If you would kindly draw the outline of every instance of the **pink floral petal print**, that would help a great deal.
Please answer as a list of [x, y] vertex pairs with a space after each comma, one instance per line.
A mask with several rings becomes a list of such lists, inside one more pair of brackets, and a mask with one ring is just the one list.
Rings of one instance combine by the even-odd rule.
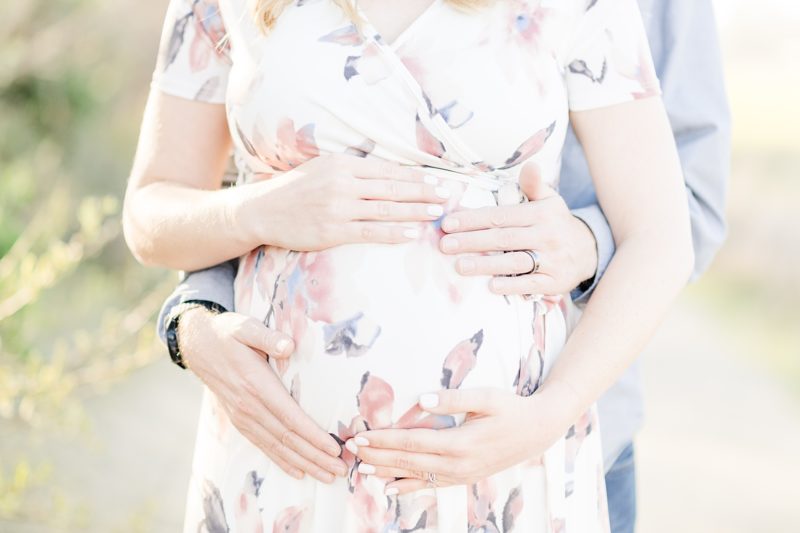
[[361, 56], [350, 56], [346, 58], [344, 70], [344, 78], [349, 81], [358, 75], [366, 85], [373, 85], [388, 78], [392, 73], [392, 68], [390, 63], [383, 58], [380, 48], [376, 43], [370, 43], [363, 50]]
[[367, 422], [370, 429], [380, 429], [392, 427], [392, 413], [394, 398], [394, 393], [392, 387], [384, 380], [367, 372], [362, 376], [361, 388], [357, 396], [357, 400], [359, 412]]
[[496, 496], [494, 485], [492, 478], [490, 477], [473, 484], [468, 487], [468, 498], [467, 507], [469, 532], [482, 533], [499, 533], [499, 529], [497, 523], [497, 518], [493, 507]]
[[189, 50], [189, 64], [192, 71], [197, 72], [201, 71], [207, 67], [211, 56], [211, 50], [208, 41], [208, 37], [203, 34], [202, 26], [199, 22], [195, 22], [197, 27], [191, 44]]
[[350, 24], [350, 25], [337, 29], [319, 38], [319, 42], [324, 42], [337, 44], [345, 46], [355, 46], [363, 43], [363, 38], [355, 24]]
[[511, 157], [507, 159], [504, 165], [501, 169], [506, 169], [516, 165], [528, 159], [540, 151], [552, 134], [556, 125], [555, 121], [548, 126], [538, 131], [520, 145]]
[[424, 152], [439, 158], [443, 156], [446, 150], [444, 144], [429, 131], [421, 121], [419, 115], [416, 116], [416, 138], [418, 148]]
[[521, 396], [530, 396], [538, 389], [543, 370], [544, 360], [541, 351], [536, 348], [536, 343], [531, 345], [527, 358], [520, 360], [520, 368], [513, 384], [516, 388], [516, 393]]
[[330, 355], [345, 354], [346, 357], [360, 357], [366, 354], [377, 339], [381, 331], [381, 327], [364, 317], [363, 313], [359, 313], [353, 317], [340, 322], [323, 326], [323, 333], [326, 353]]
[[372, 153], [375, 148], [376, 144], [374, 140], [370, 139], [366, 139], [360, 144], [355, 146], [351, 146], [346, 149], [344, 153], [358, 157], [364, 158], [368, 155]]
[[305, 509], [298, 506], [294, 506], [285, 509], [280, 512], [273, 523], [273, 533], [300, 533], [305, 511]]
[[516, 487], [511, 491], [504, 507], [502, 519], [503, 533], [510, 533], [513, 531], [517, 521], [522, 512], [524, 503], [522, 496], [522, 491], [521, 487]]
[[478, 352], [483, 342], [483, 331], [482, 329], [477, 332], [469, 339], [459, 342], [451, 351], [447, 356], [444, 362], [441, 381], [442, 386], [448, 389], [454, 389], [460, 387], [466, 377], [469, 373], [476, 365]]
[[250, 471], [246, 476], [235, 509], [237, 531], [245, 533], [263, 533], [263, 527], [258, 500], [260, 489], [263, 479], [258, 476], [256, 471]]
[[202, 491], [203, 507], [203, 518], [197, 528], [199, 532], [207, 532], [211, 533], [220, 532], [228, 532], [229, 528], [220, 491], [210, 480], [206, 479], [203, 483]]

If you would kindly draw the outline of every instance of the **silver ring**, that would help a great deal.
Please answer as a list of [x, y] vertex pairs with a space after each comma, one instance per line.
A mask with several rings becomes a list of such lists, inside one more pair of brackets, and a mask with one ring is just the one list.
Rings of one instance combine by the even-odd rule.
[[432, 487], [436, 487], [437, 485], [437, 481], [436, 474], [431, 472], [427, 473], [428, 482], [428, 486]]
[[541, 266], [539, 254], [533, 250], [521, 250], [521, 252], [527, 254], [531, 258], [532, 262], [532, 267], [530, 271], [518, 275], [527, 275], [539, 272]]

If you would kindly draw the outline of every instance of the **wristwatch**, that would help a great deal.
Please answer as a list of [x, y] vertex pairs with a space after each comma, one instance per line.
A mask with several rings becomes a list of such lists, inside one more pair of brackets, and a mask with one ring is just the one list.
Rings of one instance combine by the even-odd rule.
[[214, 314], [218, 314], [228, 312], [224, 307], [214, 302], [203, 300], [187, 300], [177, 305], [170, 311], [165, 331], [166, 341], [170, 357], [173, 363], [186, 370], [186, 367], [180, 349], [178, 334], [178, 328], [180, 319], [183, 314], [190, 309], [202, 307]]

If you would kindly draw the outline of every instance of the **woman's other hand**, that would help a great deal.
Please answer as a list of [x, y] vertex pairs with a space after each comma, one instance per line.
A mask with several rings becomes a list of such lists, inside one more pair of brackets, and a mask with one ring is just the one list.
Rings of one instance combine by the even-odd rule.
[[341, 447], [332, 437], [318, 426], [300, 407], [291, 396], [265, 359], [266, 354], [274, 358], [289, 358], [294, 350], [294, 344], [291, 338], [267, 327], [254, 318], [235, 313], [212, 314], [201, 308], [187, 310], [180, 320], [181, 351], [187, 367], [197, 375], [214, 394], [232, 423], [242, 435], [260, 449], [276, 464], [288, 474], [298, 479], [308, 474], [325, 483], [332, 483], [336, 475], [346, 475], [346, 464], [339, 458]]
[[437, 179], [418, 169], [383, 160], [339, 154], [318, 157], [287, 172], [248, 186], [240, 207], [240, 226], [254, 243], [269, 244], [300, 251], [314, 251], [350, 243], [405, 243], [417, 238], [420, 234], [418, 222], [431, 222], [443, 215], [443, 205], [449, 196], [449, 189], [437, 185]]
[[568, 414], [571, 409], [561, 409], [558, 402], [569, 402], [569, 396], [551, 397], [558, 391], [554, 388], [526, 397], [498, 389], [452, 389], [424, 395], [420, 398], [420, 407], [433, 414], [468, 414], [462, 426], [446, 429], [390, 429], [366, 431], [358, 434], [345, 445], [362, 460], [358, 470], [363, 474], [389, 478], [400, 478], [386, 484], [385, 491], [387, 495], [412, 492], [429, 486], [429, 473], [435, 475], [437, 487], [471, 484], [520, 463], [531, 460], [536, 461], [569, 428]]
[[[498, 294], [538, 294], [553, 295], [567, 293], [595, 275], [598, 259], [594, 236], [588, 226], [572, 214], [564, 201], [558, 193], [543, 183], [538, 167], [533, 163], [522, 168], [519, 185], [530, 201], [522, 204], [457, 211], [443, 218], [442, 229], [448, 234], [440, 240], [440, 249], [447, 254], [465, 254], [456, 261], [456, 271], [465, 276], [493, 276], [490, 282], [490, 290]], [[532, 273], [532, 258], [521, 250], [535, 250], [540, 260], [540, 271]], [[505, 251], [509, 253], [485, 255], [475, 253]]]

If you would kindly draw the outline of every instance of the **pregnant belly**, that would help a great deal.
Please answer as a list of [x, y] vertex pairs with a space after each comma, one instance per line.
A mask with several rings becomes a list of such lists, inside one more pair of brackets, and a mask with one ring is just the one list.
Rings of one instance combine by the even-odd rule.
[[302, 408], [323, 427], [338, 435], [362, 427], [403, 427], [452, 425], [456, 419], [426, 417], [414, 407], [420, 394], [446, 388], [491, 386], [529, 392], [541, 372], [544, 342], [544, 316], [537, 333], [535, 315], [538, 304], [518, 297], [503, 297], [488, 291], [488, 277], [463, 277], [454, 270], [453, 257], [438, 252], [439, 229], [435, 223], [424, 224], [422, 236], [414, 242], [398, 245], [361, 244], [340, 246], [319, 252], [298, 252], [267, 246], [254, 251], [242, 260], [236, 286], [236, 310], [256, 317], [295, 338], [296, 350], [289, 360], [271, 363]]

